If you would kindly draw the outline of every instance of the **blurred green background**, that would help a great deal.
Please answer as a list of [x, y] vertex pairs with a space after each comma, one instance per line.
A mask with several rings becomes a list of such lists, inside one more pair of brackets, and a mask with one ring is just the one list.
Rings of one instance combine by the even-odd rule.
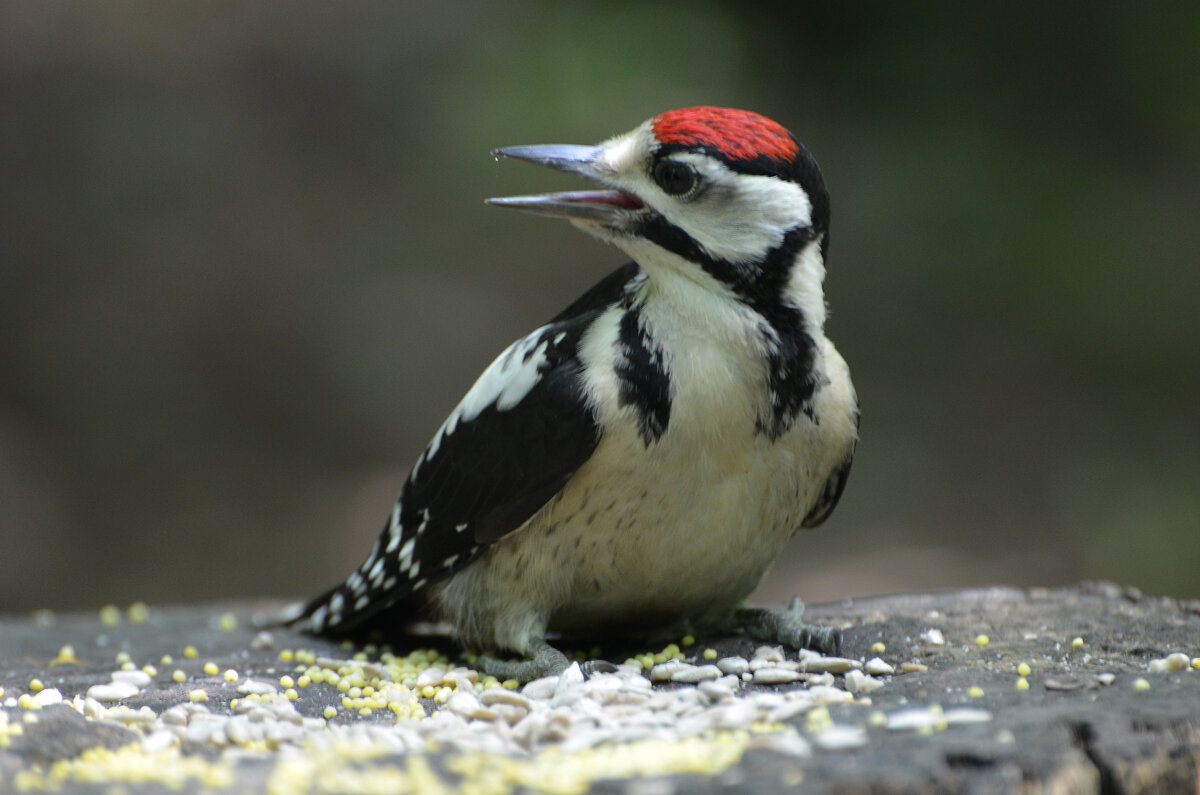
[[42, 3], [0, 4], [0, 610], [313, 593], [343, 578], [369, 549], [405, 473], [440, 422], [490, 359], [624, 259], [566, 225], [485, 207], [486, 196], [572, 187], [569, 178], [488, 157], [493, 146], [527, 143], [593, 143], [667, 109], [702, 103], [754, 108], [792, 128], [821, 161], [835, 204], [827, 292], [833, 312], [827, 330], [849, 361], [864, 409], [858, 460], [842, 505], [822, 529], [796, 537], [759, 597], [829, 599], [883, 592], [998, 583], [1053, 585], [1100, 577], [1179, 597], [1200, 597], [1200, 67], [1200, 5], [1022, 3], [929, 5], [690, 2]]

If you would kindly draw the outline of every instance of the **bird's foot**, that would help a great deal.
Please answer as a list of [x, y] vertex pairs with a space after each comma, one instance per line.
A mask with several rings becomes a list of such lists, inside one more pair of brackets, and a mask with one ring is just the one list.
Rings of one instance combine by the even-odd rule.
[[734, 625], [739, 631], [756, 640], [781, 644], [793, 649], [810, 649], [827, 655], [840, 655], [843, 635], [839, 628], [807, 624], [803, 621], [804, 603], [795, 596], [788, 608], [739, 608], [734, 615]]
[[[511, 679], [523, 683], [540, 678], [562, 674], [572, 663], [565, 654], [544, 641], [540, 641], [534, 648], [534, 654], [529, 659], [514, 661], [498, 659], [489, 655], [480, 655], [477, 659], [475, 665], [480, 672], [502, 681]], [[585, 677], [595, 673], [613, 672], [617, 668], [605, 660], [594, 660], [579, 664], [580, 668]]]

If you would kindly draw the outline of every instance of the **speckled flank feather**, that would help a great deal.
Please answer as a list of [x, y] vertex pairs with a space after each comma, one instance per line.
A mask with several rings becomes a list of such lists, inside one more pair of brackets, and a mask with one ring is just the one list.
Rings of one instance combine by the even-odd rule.
[[661, 144], [693, 148], [702, 147], [719, 153], [730, 160], [752, 160], [765, 157], [784, 163], [790, 162], [798, 153], [798, 144], [786, 129], [770, 119], [749, 111], [702, 106], [666, 112], [652, 120], [653, 133]]

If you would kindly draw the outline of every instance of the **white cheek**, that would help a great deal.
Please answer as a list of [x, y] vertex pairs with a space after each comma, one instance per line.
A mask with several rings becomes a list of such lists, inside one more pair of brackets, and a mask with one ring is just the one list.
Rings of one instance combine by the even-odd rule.
[[771, 177], [742, 175], [731, 178], [737, 180], [734, 195], [714, 196], [712, 202], [705, 202], [703, 195], [694, 203], [664, 208], [664, 214], [670, 222], [683, 228], [714, 258], [737, 264], [761, 261], [769, 251], [778, 246], [790, 229], [810, 223], [811, 205], [806, 193], [798, 185]]

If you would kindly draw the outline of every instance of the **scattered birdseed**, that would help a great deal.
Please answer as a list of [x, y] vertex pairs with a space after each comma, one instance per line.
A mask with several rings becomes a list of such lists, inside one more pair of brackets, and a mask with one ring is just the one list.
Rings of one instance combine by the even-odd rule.
[[945, 645], [946, 641], [944, 636], [940, 629], [931, 628], [920, 634], [920, 638], [929, 644], [938, 646]]
[[123, 682], [131, 684], [137, 688], [142, 689], [149, 686], [152, 682], [151, 676], [144, 671], [136, 670], [123, 670], [112, 672], [111, 676], [112, 682]]
[[861, 668], [862, 664], [857, 661], [846, 658], [831, 656], [823, 656], [803, 649], [800, 653], [800, 669], [806, 672], [817, 672], [843, 673], [853, 668]]
[[1072, 648], [1081, 648], [1084, 644], [1082, 637], [1075, 637], [1071, 642]]
[[1133, 687], [1135, 691], [1145, 691], [1150, 689], [1150, 683], [1145, 678], [1139, 677], [1133, 680]]
[[703, 659], [711, 661], [717, 659], [718, 653], [716, 649], [709, 648], [705, 649], [702, 655]]
[[765, 667], [759, 669], [753, 673], [753, 680], [754, 684], [767, 685], [785, 684], [797, 681], [803, 678], [803, 674], [795, 670], [779, 667]]
[[900, 669], [902, 673], [920, 673], [928, 671], [928, 667], [924, 664], [915, 662], [906, 662], [901, 664]]
[[[520, 687], [456, 665], [437, 651], [423, 650], [399, 658], [387, 651], [357, 652], [350, 659], [318, 658], [312, 650], [280, 651], [281, 670], [226, 671], [239, 697], [229, 700], [229, 687], [210, 709], [205, 688], [188, 690], [186, 700], [155, 715], [152, 710], [113, 705], [154, 681], [147, 670], [113, 673], [113, 682], [92, 687], [123, 692], [120, 698], [77, 697], [74, 705], [88, 719], [114, 721], [139, 732], [139, 754], [172, 754], [191, 760], [197, 745], [217, 750], [203, 764], [229, 767], [240, 754], [287, 749], [297, 764], [337, 780], [324, 754], [336, 746], [353, 747], [368, 755], [390, 754], [407, 764], [425, 764], [419, 752], [431, 747], [454, 748], [448, 766], [504, 764], [549, 764], [543, 752], [561, 755], [553, 771], [570, 768], [570, 777], [604, 759], [595, 776], [620, 777], [620, 770], [637, 770], [639, 775], [665, 775], [664, 759], [688, 760], [680, 772], [714, 769], [714, 757], [729, 752], [735, 761], [745, 749], [769, 750], [792, 757], [861, 746], [868, 742], [867, 726], [892, 725], [892, 717], [880, 711], [850, 713], [871, 701], [862, 695], [887, 684], [876, 677], [895, 674], [893, 666], [877, 657], [865, 662], [807, 652], [792, 656], [773, 646], [760, 647], [750, 659], [694, 651], [688, 664], [679, 649], [695, 645], [686, 638], [654, 654], [639, 655], [612, 672], [584, 677], [579, 665]], [[959, 722], [991, 719], [985, 710], [938, 711], [925, 719], [929, 731]], [[305, 697], [334, 699], [307, 718], [297, 710], [298, 686], [316, 689]], [[292, 787], [271, 781], [274, 791], [319, 790], [312, 778]], [[776, 684], [803, 681], [804, 687], [746, 687], [745, 681]], [[531, 781], [555, 781], [555, 792], [566, 773], [547, 772]], [[221, 789], [226, 787], [190, 779], [183, 789]], [[218, 675], [214, 661], [203, 666], [206, 676]], [[847, 705], [838, 710], [838, 724], [830, 714], [829, 704]], [[188, 675], [177, 669], [171, 679], [184, 683]], [[196, 648], [188, 646], [184, 657], [197, 658]], [[802, 721], [805, 735], [797, 733], [794, 721]], [[348, 775], [359, 775], [349, 767], [338, 767]], [[655, 687], [650, 679], [671, 684]]]
[[907, 708], [890, 713], [887, 717], [886, 728], [893, 731], [931, 729], [946, 725], [943, 709], [939, 705], [935, 704], [928, 707]]
[[985, 634], [981, 634], [976, 636], [974, 640], [975, 644], [981, 647], [986, 647], [990, 641], [988, 636]]
[[133, 696], [139, 692], [139, 687], [129, 682], [121, 682], [116, 681], [106, 684], [97, 684], [88, 688], [86, 697], [101, 702], [113, 702], [120, 701]]
[[814, 743], [824, 750], [830, 751], [845, 750], [861, 747], [867, 744], [868, 738], [867, 732], [863, 727], [841, 724], [836, 724], [814, 734], [812, 738]]
[[1185, 670], [1189, 667], [1190, 661], [1187, 655], [1182, 653], [1177, 652], [1169, 655], [1164, 658], [1151, 660], [1148, 665], [1149, 672], [1154, 673], [1161, 673]]
[[141, 624], [146, 622], [149, 617], [149, 606], [144, 602], [138, 601], [131, 604], [128, 609], [128, 616], [131, 623], [136, 624]]
[[728, 657], [717, 660], [716, 665], [723, 674], [741, 675], [749, 670], [749, 663], [745, 658], [739, 657]]
[[237, 619], [235, 615], [229, 611], [219, 616], [217, 620], [217, 628], [221, 630], [221, 631], [230, 632], [237, 628]]
[[990, 721], [994, 718], [992, 714], [989, 710], [973, 707], [955, 707], [944, 712], [943, 717], [944, 724], [949, 725], [953, 725], [972, 724]]
[[118, 626], [121, 622], [121, 611], [114, 605], [109, 604], [102, 607], [99, 612], [99, 617], [100, 621], [104, 626], [111, 627]]
[[1028, 680], [1024, 676], [1017, 678], [1015, 686], [1018, 691], [1024, 691], [1028, 690], [1030, 686]]
[[869, 693], [883, 686], [884, 682], [874, 678], [857, 669], [853, 669], [846, 672], [845, 677], [845, 683], [847, 691], [855, 694], [864, 693]]
[[874, 653], [879, 654], [886, 652], [886, 647], [884, 643], [880, 642], [876, 642], [872, 645], [870, 650]]
[[681, 645], [684, 647], [689, 647], [695, 644], [695, 639], [693, 635], [685, 635], [681, 640]]
[[673, 677], [675, 673], [694, 667], [690, 664], [675, 660], [671, 660], [653, 666], [650, 671], [650, 677], [651, 681], [670, 681]]
[[255, 679], [248, 679], [237, 686], [237, 691], [240, 695], [249, 696], [263, 696], [276, 693], [277, 689], [272, 683]]
[[675, 671], [671, 676], [671, 681], [684, 683], [693, 684], [703, 681], [719, 679], [722, 675], [722, 671], [714, 665], [705, 665], [701, 666], [693, 666]]
[[189, 645], [184, 648], [184, 657], [189, 659], [193, 659], [197, 657], [198, 653], [195, 647], [191, 645]]
[[55, 659], [48, 664], [51, 666], [69, 664], [78, 664], [79, 660], [76, 658], [73, 646], [69, 645], [63, 645], [60, 649]]
[[233, 669], [228, 669], [224, 672], [223, 677], [226, 682], [234, 682], [238, 680], [239, 676], [238, 672]]
[[880, 658], [876, 657], [868, 661], [864, 666], [866, 673], [873, 676], [890, 675], [895, 674], [895, 668]]
[[1022, 677], [1027, 677], [1031, 672], [1030, 666], [1022, 661], [1017, 667], [1017, 673]]
[[968, 689], [968, 695], [973, 698], [980, 698], [984, 696], [984, 692], [983, 689], [977, 686], [974, 686]]
[[806, 730], [809, 734], [832, 728], [834, 724], [831, 714], [827, 708], [823, 706], [819, 706], [808, 713], [806, 724]]
[[44, 684], [39, 678], [33, 678], [29, 684], [29, 688], [32, 692], [36, 693], [44, 689]]

